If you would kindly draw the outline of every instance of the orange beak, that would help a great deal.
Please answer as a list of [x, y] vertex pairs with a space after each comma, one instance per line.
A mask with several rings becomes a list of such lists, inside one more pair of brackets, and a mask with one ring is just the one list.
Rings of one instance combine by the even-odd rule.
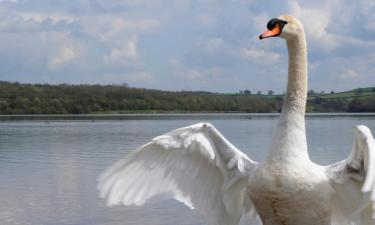
[[268, 30], [262, 33], [259, 37], [259, 39], [267, 38], [272, 37], [278, 36], [281, 32], [280, 26], [277, 23], [276, 25], [272, 30]]

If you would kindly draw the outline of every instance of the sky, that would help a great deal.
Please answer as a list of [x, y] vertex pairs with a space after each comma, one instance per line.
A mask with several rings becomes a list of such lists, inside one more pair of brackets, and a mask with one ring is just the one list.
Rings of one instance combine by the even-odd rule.
[[279, 38], [272, 38], [260, 41], [257, 36], [265, 30], [268, 21], [282, 14], [292, 14], [304, 23], [308, 45], [309, 69], [309, 89], [320, 91], [340, 91], [360, 87], [375, 86], [375, 0], [314, 0], [272, 0], [268, 1], [252, 0], [76, 0], [0, 0], [0, 80], [28, 83], [111, 84], [125, 84], [136, 87], [170, 90], [198, 90], [216, 92], [237, 92], [241, 90], [248, 89], [254, 92], [272, 90], [279, 94], [286, 88], [287, 64], [287, 54], [285, 41]]

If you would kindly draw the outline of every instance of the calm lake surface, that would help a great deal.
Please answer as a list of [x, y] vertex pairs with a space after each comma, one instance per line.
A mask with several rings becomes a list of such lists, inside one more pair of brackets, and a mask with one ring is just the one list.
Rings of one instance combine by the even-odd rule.
[[[202, 121], [211, 122], [236, 146], [257, 161], [264, 159], [277, 121], [277, 115], [264, 116], [247, 114], [235, 115], [212, 114], [214, 115], [169, 115], [116, 117], [111, 116], [97, 117], [4, 117], [0, 118], [0, 224], [13, 225], [43, 224], [54, 225], [92, 225], [97, 224], [120, 225], [200, 225], [204, 224], [197, 214], [178, 202], [166, 201], [141, 207], [120, 207], [106, 208], [104, 200], [98, 198], [96, 187], [96, 179], [104, 169], [142, 144], [148, 142], [151, 138], [176, 128]], [[375, 114], [357, 116], [345, 114], [338, 115], [310, 115], [307, 120], [307, 133], [309, 148], [312, 160], [322, 164], [328, 164], [346, 158], [350, 151], [353, 138], [353, 128], [360, 123], [366, 125], [375, 133]]]

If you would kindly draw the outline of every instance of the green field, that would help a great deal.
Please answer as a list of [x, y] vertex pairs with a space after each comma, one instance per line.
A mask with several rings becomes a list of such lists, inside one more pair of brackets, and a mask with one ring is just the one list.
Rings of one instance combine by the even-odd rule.
[[[341, 92], [331, 93], [326, 93], [324, 94], [318, 93], [310, 95], [310, 93], [308, 97], [309, 100], [316, 98], [331, 99], [346, 99], [350, 100], [351, 99], [362, 98], [366, 97], [375, 96], [375, 87], [367, 87], [365, 88], [360, 88]], [[282, 98], [283, 96], [284, 95], [277, 94], [273, 95], [263, 94], [247, 94], [250, 96], [254, 96], [272, 98]], [[224, 94], [222, 95], [227, 95], [236, 96], [247, 95], [245, 94], [234, 93], [236, 94], [227, 93], [229, 94]]]
[[350, 99], [361, 98], [365, 97], [374, 96], [375, 94], [375, 87], [366, 87], [368, 88], [363, 88], [355, 89], [347, 91], [334, 93], [330, 94], [319, 94], [310, 96], [309, 98], [314, 98], [318, 97], [326, 99], [339, 99], [337, 98]]

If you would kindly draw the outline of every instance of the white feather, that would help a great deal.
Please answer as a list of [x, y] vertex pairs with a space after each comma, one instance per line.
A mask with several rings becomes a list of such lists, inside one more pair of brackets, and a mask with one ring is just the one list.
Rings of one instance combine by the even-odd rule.
[[331, 179], [334, 190], [333, 202], [334, 206], [337, 210], [336, 213], [341, 214], [342, 217], [353, 224], [360, 225], [371, 225], [375, 224], [374, 216], [375, 216], [374, 206], [375, 182], [374, 184], [375, 164], [375, 148], [374, 139], [370, 130], [365, 126], [361, 125], [356, 127], [355, 133], [355, 137], [352, 151], [349, 157], [345, 160], [327, 167], [327, 172]]
[[157, 198], [158, 200], [172, 198], [182, 202], [192, 208], [196, 208], [211, 225], [237, 225], [241, 218], [241, 212], [244, 204], [252, 204], [244, 202], [244, 195], [247, 185], [247, 180], [256, 164], [227, 141], [211, 124], [201, 123], [189, 127], [181, 128], [155, 138], [151, 142], [144, 145], [127, 157], [121, 160], [108, 169], [99, 179], [99, 187], [102, 197], [106, 197], [108, 206], [120, 204], [129, 205], [142, 205], [151, 200]]

